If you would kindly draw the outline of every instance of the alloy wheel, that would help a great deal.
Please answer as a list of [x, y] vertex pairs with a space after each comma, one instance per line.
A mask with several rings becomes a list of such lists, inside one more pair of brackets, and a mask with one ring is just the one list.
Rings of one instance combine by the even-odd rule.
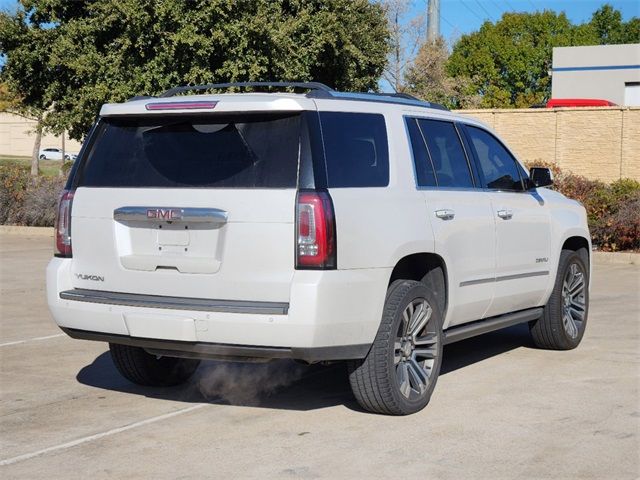
[[577, 338], [584, 322], [586, 310], [585, 303], [586, 276], [581, 266], [577, 263], [571, 263], [565, 274], [562, 291], [562, 320], [565, 331], [573, 339]]
[[421, 397], [427, 390], [431, 380], [433, 370], [438, 354], [439, 340], [437, 332], [436, 320], [432, 319], [434, 310], [425, 298], [417, 298], [410, 303], [403, 312], [394, 345], [394, 363], [399, 389], [403, 396], [410, 400], [415, 400]]

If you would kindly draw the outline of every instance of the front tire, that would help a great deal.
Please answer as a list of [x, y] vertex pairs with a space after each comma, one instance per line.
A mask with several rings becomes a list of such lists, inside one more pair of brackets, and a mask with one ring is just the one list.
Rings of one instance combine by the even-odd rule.
[[589, 282], [588, 253], [585, 248], [577, 251], [569, 250], [562, 250], [554, 288], [541, 318], [534, 322], [530, 326], [532, 337], [536, 346], [540, 348], [559, 350], [568, 350], [576, 348], [582, 340], [586, 327], [589, 303]]
[[42, 154], [42, 155], [39, 156], [39, 159], [42, 160], [46, 160], [47, 158], [46, 156]]
[[396, 415], [406, 415], [420, 411], [428, 404], [437, 381], [442, 361], [442, 318], [436, 297], [423, 283], [410, 280], [396, 280], [388, 287], [381, 323], [373, 344], [366, 359], [348, 362], [349, 378], [353, 392], [358, 402], [364, 409], [376, 413]]
[[130, 381], [138, 385], [146, 386], [165, 387], [178, 385], [187, 381], [193, 374], [201, 362], [197, 360], [169, 357], [158, 357], [148, 353], [143, 348], [110, 343], [109, 347], [112, 360], [120, 374]]

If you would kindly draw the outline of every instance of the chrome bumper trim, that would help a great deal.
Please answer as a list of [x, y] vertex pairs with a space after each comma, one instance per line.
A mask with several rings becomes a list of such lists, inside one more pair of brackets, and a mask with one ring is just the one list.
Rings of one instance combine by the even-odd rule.
[[139, 307], [157, 308], [214, 312], [255, 314], [276, 315], [287, 315], [290, 303], [278, 302], [270, 302], [225, 300], [151, 295], [124, 293], [84, 289], [74, 289], [60, 292], [60, 298], [66, 300], [103, 304]]

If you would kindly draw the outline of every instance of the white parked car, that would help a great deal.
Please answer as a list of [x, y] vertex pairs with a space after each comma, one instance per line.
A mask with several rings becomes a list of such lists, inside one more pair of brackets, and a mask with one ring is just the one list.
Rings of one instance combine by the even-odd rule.
[[[62, 149], [58, 148], [53, 148], [44, 148], [39, 151], [39, 160], [60, 160], [63, 158], [63, 154]], [[64, 154], [65, 161], [75, 161], [78, 154], [74, 152], [68, 152], [67, 150]]]
[[401, 96], [336, 92], [321, 84], [274, 84], [305, 89], [308, 93], [250, 93], [184, 96], [186, 90], [207, 90], [212, 86], [175, 88], [160, 97], [105, 105], [61, 196], [56, 232], [56, 253], [47, 270], [48, 305], [56, 322], [70, 337], [108, 342], [115, 366], [128, 380], [141, 385], [165, 386], [185, 382], [195, 371], [201, 358], [245, 360], [289, 358], [310, 363], [346, 361], [354, 395], [364, 409], [385, 414], [410, 414], [426, 406], [437, 381], [445, 344], [519, 323], [528, 323], [536, 346], [562, 350], [575, 348], [583, 337], [588, 316], [591, 242], [584, 207], [547, 187], [552, 181], [548, 168], [526, 171], [502, 140], [481, 122], [449, 112], [441, 106]]

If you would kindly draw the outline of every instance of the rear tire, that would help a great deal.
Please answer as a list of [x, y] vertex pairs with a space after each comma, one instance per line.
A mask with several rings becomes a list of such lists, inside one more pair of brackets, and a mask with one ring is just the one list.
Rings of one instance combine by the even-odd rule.
[[45, 160], [48, 158], [44, 155], [40, 155], [39, 158], [41, 160]]
[[562, 250], [554, 288], [541, 318], [529, 325], [534, 343], [539, 348], [559, 350], [568, 350], [576, 348], [581, 341], [585, 331], [587, 321], [589, 304], [589, 256], [585, 248], [577, 251], [569, 250]]
[[388, 287], [381, 323], [372, 347], [365, 359], [348, 362], [349, 378], [353, 392], [358, 402], [364, 409], [376, 413], [395, 415], [405, 415], [417, 412], [425, 407], [429, 401], [436, 384], [442, 361], [442, 318], [436, 297], [423, 283], [411, 280], [396, 280]]
[[139, 347], [109, 343], [112, 360], [120, 374], [130, 381], [138, 385], [164, 387], [178, 385], [188, 380], [196, 370], [201, 361], [197, 360], [169, 357], [162, 357], [158, 358]]

